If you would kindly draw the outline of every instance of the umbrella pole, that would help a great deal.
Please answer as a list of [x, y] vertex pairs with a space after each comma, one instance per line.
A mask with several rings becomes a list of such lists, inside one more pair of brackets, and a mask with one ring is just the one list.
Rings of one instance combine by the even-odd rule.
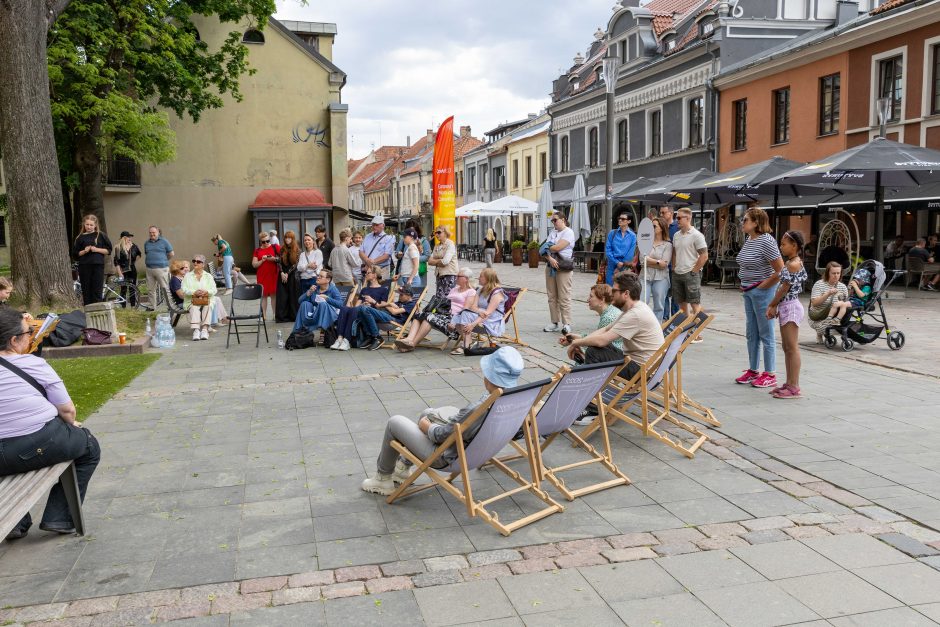
[[773, 216], [772, 221], [775, 238], [779, 240], [778, 233], [778, 220], [779, 192], [779, 186], [774, 185]]
[[883, 263], [883, 238], [884, 216], [884, 190], [881, 181], [881, 172], [877, 170], [875, 185], [875, 228], [873, 246], [874, 259]]

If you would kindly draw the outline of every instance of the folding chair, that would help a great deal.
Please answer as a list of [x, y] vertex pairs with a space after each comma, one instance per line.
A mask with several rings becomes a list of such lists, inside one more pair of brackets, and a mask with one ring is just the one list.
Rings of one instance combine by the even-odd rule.
[[[507, 330], [503, 335], [497, 337], [486, 335], [491, 344], [501, 343], [504, 344], [514, 344], [520, 346], [528, 346], [520, 338], [515, 312], [516, 307], [523, 294], [527, 292], [527, 288], [521, 288], [506, 286], [501, 286], [506, 296], [503, 319]], [[513, 330], [511, 335], [507, 332], [511, 321]], [[480, 340], [484, 334], [476, 332], [477, 340]]]
[[354, 303], [355, 296], [358, 290], [358, 286], [353, 285], [351, 286], [335, 286], [339, 292], [344, 301], [347, 306], [350, 306], [353, 301]]
[[[697, 450], [709, 437], [696, 426], [681, 420], [671, 413], [671, 394], [663, 394], [661, 410], [651, 405], [650, 393], [661, 386], [668, 390], [670, 385], [670, 370], [690, 333], [689, 328], [677, 326], [666, 337], [664, 343], [645, 363], [641, 364], [639, 372], [628, 380], [616, 375], [602, 395], [608, 426], [618, 419], [641, 430], [645, 436], [652, 437], [673, 448], [689, 458], [693, 458]], [[690, 433], [695, 437], [695, 441], [688, 445], [657, 428], [663, 420]], [[598, 429], [600, 420], [596, 420], [581, 432], [581, 437], [585, 439]], [[627, 413], [634, 405], [638, 405], [639, 417]], [[656, 415], [650, 420], [651, 408]]]
[[[527, 480], [495, 457], [512, 439], [522, 427], [527, 441], [527, 450], [534, 450], [529, 422], [535, 405], [547, 392], [553, 381], [544, 380], [506, 390], [497, 389], [463, 422], [454, 424], [454, 432], [425, 460], [420, 459], [399, 442], [393, 441], [391, 446], [416, 466], [415, 470], [387, 499], [388, 504], [437, 485], [449, 492], [466, 506], [468, 515], [481, 518], [506, 537], [516, 529], [565, 509], [540, 488], [534, 456], [528, 456], [531, 480]], [[483, 500], [476, 500], [473, 495], [469, 471], [478, 469], [489, 462], [512, 479], [520, 486]], [[544, 503], [545, 507], [518, 520], [505, 524], [499, 520], [498, 514], [487, 509], [490, 504], [525, 490]], [[439, 470], [432, 467], [449, 449], [455, 449], [457, 458]], [[464, 444], [463, 433], [477, 421], [483, 421], [470, 443]], [[422, 475], [427, 475], [434, 482], [417, 486], [411, 485]], [[454, 479], [461, 477], [462, 487], [454, 486]]]
[[[624, 361], [619, 360], [571, 367], [563, 365], [552, 379], [557, 382], [533, 420], [534, 435], [530, 441], [539, 442], [538, 438], [545, 438], [534, 451], [539, 480], [549, 480], [570, 502], [580, 496], [620, 485], [627, 485], [632, 482], [613, 462], [605, 410], [601, 394], [624, 365]], [[570, 440], [573, 446], [582, 448], [591, 458], [559, 466], [549, 467], [544, 464], [544, 451], [562, 433]], [[603, 453], [599, 452], [572, 429], [574, 422], [593, 399], [600, 411], [596, 423], [602, 435]], [[570, 489], [558, 474], [568, 470], [582, 467], [599, 463], [616, 477], [576, 489]], [[527, 454], [515, 440], [512, 445], [522, 456]], [[510, 458], [501, 458], [505, 462]]]
[[[685, 349], [690, 345], [713, 320], [714, 316], [700, 311], [691, 321], [687, 328], [689, 332], [671, 367], [674, 374], [669, 380], [669, 390], [676, 412], [693, 419], [715, 427], [721, 427], [721, 422], [716, 418], [712, 409], [693, 399], [684, 392], [682, 385], [682, 360]], [[664, 325], [664, 330], [668, 332], [676, 327], [685, 325], [687, 317], [680, 312], [668, 321], [669, 325]], [[661, 388], [650, 393], [651, 397], [657, 400], [662, 398], [661, 390], [666, 388]]]
[[168, 312], [172, 315], [171, 326], [175, 327], [181, 317], [188, 314], [188, 313], [182, 306], [177, 304], [168, 289], [160, 287], [164, 295], [164, 301], [167, 305]]
[[[229, 312], [229, 321], [226, 348], [230, 346], [230, 338], [234, 327], [237, 341], [240, 345], [239, 321], [255, 321], [253, 324], [243, 322], [243, 326], [254, 327], [254, 331], [242, 331], [242, 333], [256, 334], [256, 349], [260, 344], [260, 336], [262, 327], [266, 338], [266, 343], [270, 341], [268, 337], [262, 299], [263, 289], [260, 284], [251, 284], [247, 285], [236, 285], [233, 289]], [[253, 301], [258, 300], [258, 309], [256, 313], [237, 313], [236, 301]]]
[[[403, 323], [399, 323], [393, 319], [387, 322], [380, 323], [379, 326], [380, 331], [384, 331], [390, 341], [398, 340], [405, 336], [407, 329], [413, 318], [416, 312], [420, 310], [422, 301], [429, 287], [425, 286], [417, 297], [415, 297], [415, 304]], [[382, 345], [388, 348], [394, 348], [394, 344], [388, 342]]]

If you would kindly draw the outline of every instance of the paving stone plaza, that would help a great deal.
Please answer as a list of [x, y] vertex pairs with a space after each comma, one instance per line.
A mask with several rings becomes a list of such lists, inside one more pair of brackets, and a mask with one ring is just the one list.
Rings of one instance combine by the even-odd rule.
[[[940, 398], [935, 294], [911, 291], [886, 303], [892, 323], [908, 336], [904, 350], [892, 353], [882, 341], [847, 354], [814, 346], [814, 332], [804, 325], [802, 400], [781, 403], [763, 391], [732, 383], [747, 364], [739, 293], [706, 288], [702, 300], [716, 321], [686, 354], [683, 374], [686, 391], [713, 409], [723, 426], [707, 430], [710, 440], [692, 460], [622, 424], [612, 428], [614, 460], [633, 482], [569, 502], [547, 487], [566, 510], [503, 537], [436, 488], [394, 505], [358, 489], [374, 464], [386, 418], [392, 414], [415, 415], [427, 406], [464, 404], [482, 389], [478, 360], [437, 351], [279, 351], [274, 341], [255, 350], [253, 339], [224, 350], [224, 333], [193, 345], [180, 334], [178, 344], [85, 423], [101, 440], [102, 460], [85, 500], [88, 536], [60, 538], [38, 531], [15, 543], [0, 543], [0, 622], [7, 624], [115, 625], [178, 621], [182, 624], [486, 625], [931, 625], [940, 623]], [[563, 351], [548, 333], [542, 271], [497, 265], [503, 283], [527, 286], [520, 317], [526, 382], [546, 377], [562, 363]], [[597, 324], [584, 302], [593, 275], [575, 273], [575, 330], [585, 333]], [[518, 495], [495, 508], [508, 520], [535, 509], [535, 500]], [[504, 474], [474, 472], [473, 490], [484, 498], [506, 481]], [[574, 459], [573, 449], [556, 442], [545, 454], [554, 463]], [[601, 469], [581, 470], [579, 479], [604, 479]]]

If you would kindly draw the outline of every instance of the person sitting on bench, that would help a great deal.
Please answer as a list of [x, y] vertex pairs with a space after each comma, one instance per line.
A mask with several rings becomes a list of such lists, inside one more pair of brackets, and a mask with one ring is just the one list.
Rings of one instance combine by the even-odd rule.
[[[100, 447], [95, 437], [75, 420], [76, 410], [61, 379], [43, 359], [28, 354], [31, 332], [21, 313], [11, 308], [0, 308], [0, 452], [0, 476], [24, 473], [74, 459], [80, 495], [83, 499], [90, 479], [100, 460]], [[62, 486], [57, 483], [51, 490], [39, 529], [61, 534], [70, 534], [76, 532]], [[25, 537], [33, 521], [28, 512], [8, 535], [7, 541]]]
[[[454, 423], [461, 423], [468, 417], [498, 388], [506, 389], [516, 387], [524, 368], [524, 362], [520, 353], [513, 347], [503, 347], [493, 353], [482, 357], [480, 362], [485, 390], [479, 398], [471, 402], [443, 424], [435, 423], [425, 416], [417, 422], [403, 415], [394, 415], [388, 419], [378, 459], [376, 473], [361, 484], [361, 490], [387, 496], [395, 492], [395, 483], [401, 483], [411, 475], [412, 468], [399, 459], [398, 453], [391, 445], [392, 441], [398, 441], [422, 460], [426, 459], [454, 432]], [[451, 448], [440, 457], [434, 467], [444, 468], [457, 457], [456, 449]], [[465, 446], [472, 440], [483, 424], [483, 420], [477, 420], [464, 433]]]

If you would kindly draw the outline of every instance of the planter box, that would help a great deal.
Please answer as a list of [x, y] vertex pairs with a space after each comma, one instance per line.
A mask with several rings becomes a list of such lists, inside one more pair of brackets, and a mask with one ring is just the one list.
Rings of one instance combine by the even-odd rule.
[[537, 249], [529, 249], [528, 252], [528, 264], [530, 268], [538, 268], [539, 264], [540, 257]]
[[511, 255], [512, 259], [513, 266], [521, 266], [523, 257], [523, 248], [514, 248]]
[[63, 347], [43, 347], [42, 358], [47, 359], [87, 357], [100, 357], [139, 354], [144, 353], [144, 348], [149, 342], [149, 337], [145, 336], [123, 345], [116, 343], [104, 345], [92, 345], [84, 346], [79, 343], [71, 346]]

